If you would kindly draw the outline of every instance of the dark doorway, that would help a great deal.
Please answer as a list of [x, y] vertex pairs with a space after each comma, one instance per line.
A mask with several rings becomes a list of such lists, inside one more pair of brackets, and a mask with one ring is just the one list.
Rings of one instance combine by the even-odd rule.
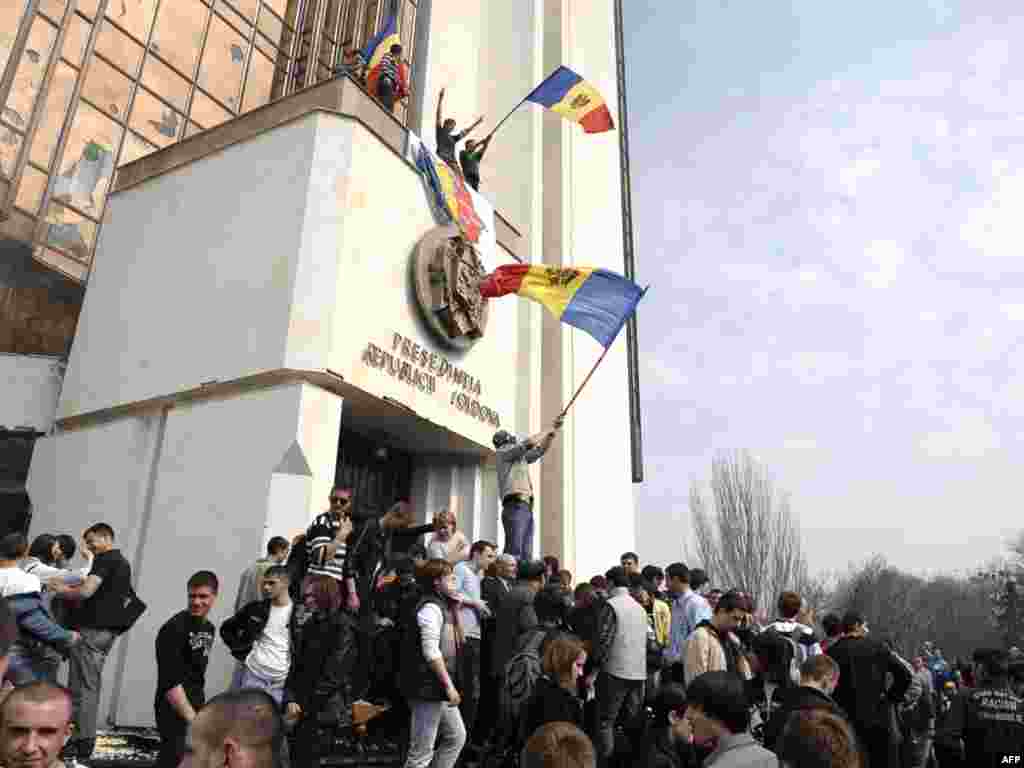
[[29, 466], [37, 434], [33, 431], [0, 429], [0, 536], [15, 532], [28, 533], [31, 516], [29, 497], [25, 489]]
[[343, 487], [351, 487], [358, 502], [371, 509], [382, 511], [398, 500], [408, 499], [411, 493], [412, 473], [412, 456], [353, 431], [342, 428], [336, 470], [335, 485]]

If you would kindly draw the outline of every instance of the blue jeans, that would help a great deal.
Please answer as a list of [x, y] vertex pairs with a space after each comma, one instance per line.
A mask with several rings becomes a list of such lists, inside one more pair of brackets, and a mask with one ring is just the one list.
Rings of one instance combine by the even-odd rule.
[[243, 664], [241, 667], [241, 672], [237, 674], [237, 684], [233, 684], [233, 689], [237, 690], [243, 688], [263, 690], [270, 695], [280, 707], [283, 697], [285, 680], [275, 682], [267, 679], [255, 673]]
[[409, 705], [412, 713], [409, 750], [404, 768], [453, 768], [465, 744], [466, 732], [459, 709], [443, 701], [409, 700]]
[[533, 558], [534, 528], [534, 522], [532, 510], [532, 501], [525, 501], [514, 498], [507, 498], [503, 503], [502, 519], [505, 535], [505, 553], [515, 556], [518, 560]]

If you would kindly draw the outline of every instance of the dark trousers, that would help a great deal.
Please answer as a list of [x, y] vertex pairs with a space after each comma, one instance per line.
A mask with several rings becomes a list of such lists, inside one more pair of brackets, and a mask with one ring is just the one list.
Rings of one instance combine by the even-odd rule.
[[473, 743], [481, 693], [481, 640], [476, 638], [466, 638], [459, 659], [459, 690], [462, 697], [460, 711], [467, 734], [467, 743]]
[[524, 501], [514, 497], [508, 497], [503, 501], [502, 522], [505, 534], [505, 546], [504, 553], [513, 555], [518, 560], [533, 558], [534, 530], [534, 520], [532, 510], [532, 501]]
[[154, 703], [156, 723], [160, 738], [160, 746], [155, 768], [178, 768], [186, 753], [186, 740], [188, 723], [177, 714], [161, 693]]
[[860, 725], [854, 728], [860, 739], [863, 752], [867, 758], [867, 768], [900, 768], [899, 747], [890, 729], [884, 725]]
[[377, 97], [384, 105], [389, 112], [393, 112], [396, 99], [394, 85], [393, 81], [388, 78], [381, 77], [377, 83]]
[[465, 177], [466, 183], [476, 191], [479, 191], [480, 177], [476, 176], [467, 175]]
[[302, 719], [297, 724], [290, 740], [291, 744], [290, 756], [291, 768], [319, 768], [321, 758], [329, 754], [333, 748], [334, 736], [332, 729], [323, 727], [317, 720], [317, 713], [304, 713]]
[[[643, 703], [644, 681], [619, 678], [602, 671], [598, 678], [596, 691], [598, 726], [596, 736], [593, 740], [598, 753], [598, 766], [607, 766], [615, 751], [615, 727], [621, 716], [625, 723], [627, 732], [632, 736], [631, 730], [636, 727]], [[636, 754], [638, 745], [634, 744], [632, 749]]]

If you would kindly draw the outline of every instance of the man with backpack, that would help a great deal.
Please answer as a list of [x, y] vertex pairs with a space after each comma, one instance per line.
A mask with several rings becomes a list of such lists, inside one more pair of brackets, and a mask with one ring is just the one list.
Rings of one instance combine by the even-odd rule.
[[785, 591], [780, 595], [777, 605], [780, 617], [765, 627], [763, 631], [776, 633], [786, 638], [792, 645], [794, 653], [792, 675], [794, 683], [799, 683], [801, 666], [808, 658], [822, 654], [821, 647], [812, 628], [799, 620], [803, 605], [801, 595], [792, 591]]

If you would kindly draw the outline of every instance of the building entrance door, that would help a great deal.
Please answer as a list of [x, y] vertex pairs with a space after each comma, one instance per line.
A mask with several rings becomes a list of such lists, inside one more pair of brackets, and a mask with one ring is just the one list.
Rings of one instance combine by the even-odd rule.
[[413, 463], [411, 455], [379, 443], [361, 434], [343, 428], [340, 438], [335, 480], [335, 485], [341, 487], [351, 487], [358, 502], [372, 510], [384, 511], [396, 501], [410, 499]]

